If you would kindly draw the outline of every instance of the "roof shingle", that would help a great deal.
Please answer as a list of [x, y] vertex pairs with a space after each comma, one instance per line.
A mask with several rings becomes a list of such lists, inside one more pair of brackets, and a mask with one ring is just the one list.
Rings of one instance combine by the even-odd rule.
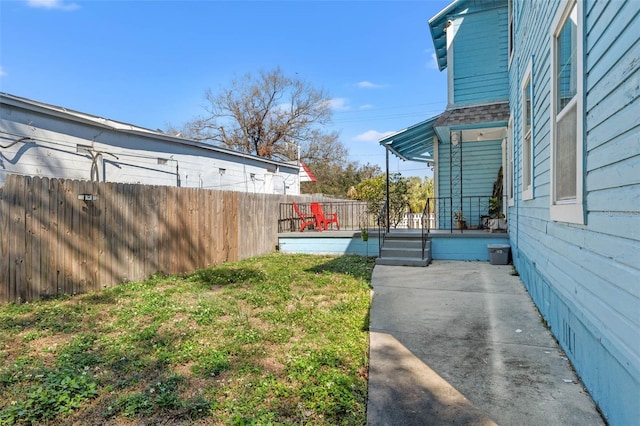
[[449, 126], [487, 122], [495, 122], [508, 121], [510, 113], [508, 102], [497, 103], [477, 106], [447, 109], [438, 119], [433, 126], [437, 127], [444, 126]]

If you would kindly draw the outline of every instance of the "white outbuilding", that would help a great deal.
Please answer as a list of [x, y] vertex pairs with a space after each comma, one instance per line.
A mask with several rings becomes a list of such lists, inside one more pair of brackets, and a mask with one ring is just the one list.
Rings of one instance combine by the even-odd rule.
[[201, 188], [257, 193], [299, 195], [300, 191], [300, 166], [298, 162], [280, 162], [242, 153], [136, 126], [0, 92], [0, 187], [8, 174], [13, 174], [57, 178]]

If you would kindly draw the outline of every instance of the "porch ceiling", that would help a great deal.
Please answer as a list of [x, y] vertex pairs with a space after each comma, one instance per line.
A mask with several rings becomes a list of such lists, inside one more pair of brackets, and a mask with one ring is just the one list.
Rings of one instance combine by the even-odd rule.
[[406, 161], [429, 162], [433, 162], [433, 141], [435, 134], [433, 126], [436, 121], [440, 116], [436, 116], [429, 119], [383, 138], [379, 140], [380, 145], [385, 146], [398, 157]]

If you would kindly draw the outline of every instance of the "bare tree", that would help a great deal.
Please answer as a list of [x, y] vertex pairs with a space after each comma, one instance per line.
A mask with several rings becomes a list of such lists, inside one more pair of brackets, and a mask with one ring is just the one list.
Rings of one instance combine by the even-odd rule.
[[324, 91], [315, 88], [301, 79], [286, 77], [279, 67], [270, 71], [260, 71], [257, 76], [248, 74], [241, 78], [233, 80], [228, 88], [224, 88], [218, 93], [213, 93], [210, 88], [205, 94], [206, 103], [204, 107], [206, 114], [187, 123], [179, 129], [168, 128], [168, 132], [201, 141], [209, 142], [219, 146], [263, 157], [281, 160], [294, 160], [300, 158], [308, 163], [317, 163], [347, 158], [347, 150], [339, 140], [338, 132], [328, 131], [324, 127], [331, 123], [332, 113], [330, 106], [330, 99]]

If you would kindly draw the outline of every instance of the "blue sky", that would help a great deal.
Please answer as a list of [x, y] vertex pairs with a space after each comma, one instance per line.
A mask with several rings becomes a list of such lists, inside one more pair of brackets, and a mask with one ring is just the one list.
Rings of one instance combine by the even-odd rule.
[[[148, 1], [0, 0], [0, 91], [152, 129], [164, 129], [169, 124], [178, 125], [202, 113], [204, 90], [226, 87], [234, 77], [280, 66], [286, 75], [295, 75], [328, 92], [332, 99], [334, 124], [350, 154], [349, 160], [380, 165], [384, 170], [385, 152], [376, 142], [384, 134], [397, 131], [442, 112], [446, 105], [446, 72], [437, 71], [427, 21], [445, 7], [450, 1]], [[432, 175], [425, 164], [400, 161], [391, 155], [391, 171], [400, 171], [405, 175]]]

